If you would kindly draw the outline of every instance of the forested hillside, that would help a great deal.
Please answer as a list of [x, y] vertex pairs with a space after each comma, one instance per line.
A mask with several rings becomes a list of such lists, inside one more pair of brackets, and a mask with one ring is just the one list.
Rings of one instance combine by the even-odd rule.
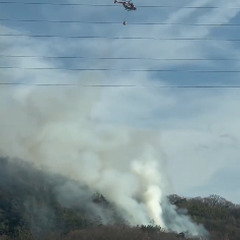
[[212, 195], [206, 198], [197, 197], [190, 199], [183, 198], [173, 194], [170, 198], [171, 202], [181, 209], [187, 209], [192, 218], [196, 222], [202, 223], [205, 227], [210, 233], [211, 237], [210, 239], [219, 240], [221, 239], [226, 240], [234, 240], [240, 239], [240, 205], [237, 205], [230, 202], [221, 197], [216, 195]]
[[[188, 237], [187, 233], [169, 233], [157, 226], [141, 226], [129, 227], [127, 222], [122, 219], [121, 214], [113, 204], [108, 202], [100, 193], [93, 193], [85, 186], [69, 180], [61, 176], [48, 173], [40, 169], [36, 169], [33, 165], [18, 160], [12, 161], [6, 158], [0, 158], [0, 240], [35, 240], [39, 239], [44, 240], [75, 240], [79, 239], [84, 240], [129, 240], [166, 240], [183, 239]], [[202, 223], [209, 232], [209, 239], [216, 240], [235, 240], [239, 239], [240, 233], [240, 207], [218, 196], [213, 195], [207, 198], [196, 198], [188, 199], [175, 195], [169, 196], [170, 202], [178, 207], [179, 211], [187, 211], [194, 221], [198, 223]]]

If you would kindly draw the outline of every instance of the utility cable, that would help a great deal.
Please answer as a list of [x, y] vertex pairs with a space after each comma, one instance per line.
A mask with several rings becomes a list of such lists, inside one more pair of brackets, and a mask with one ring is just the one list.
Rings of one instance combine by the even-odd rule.
[[98, 57], [78, 56], [47, 56], [27, 55], [1, 55], [0, 53], [0, 58], [29, 58], [48, 59], [80, 59], [99, 60], [133, 60], [160, 61], [240, 61], [240, 58], [158, 58], [130, 57]]
[[231, 42], [239, 42], [240, 38], [232, 39], [224, 39], [204, 38], [168, 38], [148, 37], [142, 37], [138, 36], [132, 37], [116, 36], [112, 36], [104, 37], [106, 36], [88, 35], [67, 35], [47, 34], [24, 34], [10, 33], [6, 33], [4, 34], [0, 34], [0, 37], [23, 37], [42, 38], [54, 38], [73, 39], [100, 39], [119, 40], [148, 40], [167, 41], [212, 41]]
[[[0, 1], [0, 4], [8, 4], [27, 5], [43, 5], [62, 6], [78, 6], [105, 7], [116, 7], [116, 4], [100, 4], [82, 3], [62, 3], [44, 2], [28, 2], [10, 1]], [[188, 8], [193, 9], [191, 8], [202, 9], [214, 9], [218, 8], [231, 9], [240, 9], [240, 6], [223, 6], [225, 7], [219, 6], [182, 6], [164, 5], [138, 5], [137, 8]]]
[[[36, 23], [42, 23], [47, 22], [45, 23], [65, 24], [69, 24], [73, 23], [80, 24], [90, 24], [107, 25], [118, 24], [121, 22], [117, 21], [92, 21], [72, 20], [63, 20], [43, 19], [22, 19], [4, 18], [0, 18], [0, 21], [5, 22], [17, 22]], [[130, 25], [156, 25], [154, 26], [161, 25], [169, 25], [184, 26], [207, 27], [205, 26], [220, 27], [239, 27], [240, 23], [185, 23], [157, 22], [131, 22], [127, 24]]]
[[148, 85], [128, 84], [89, 84], [69, 83], [34, 83], [14, 82], [0, 82], [0, 86], [26, 86], [47, 87], [70, 87], [72, 86], [76, 87], [93, 88], [155, 88], [172, 89], [176, 88], [177, 89], [190, 89], [194, 88], [199, 89], [226, 89], [224, 88], [233, 89], [240, 89], [240, 85], [155, 85]]
[[188, 69], [125, 69], [105, 68], [74, 68], [54, 67], [27, 67], [9, 66], [0, 66], [0, 69], [12, 69], [31, 70], [56, 70], [75, 71], [109, 71], [128, 72], [163, 72], [190, 73], [239, 73], [240, 71], [240, 70], [214, 70], [212, 69], [208, 70]]

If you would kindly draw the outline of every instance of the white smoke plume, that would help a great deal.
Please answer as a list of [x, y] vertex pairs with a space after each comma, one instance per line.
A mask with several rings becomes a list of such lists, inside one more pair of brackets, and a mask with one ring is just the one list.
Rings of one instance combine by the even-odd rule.
[[[193, 224], [189, 218], [177, 214], [174, 208], [167, 202], [166, 197], [168, 182], [165, 172], [164, 162], [160, 146], [160, 133], [152, 130], [135, 129], [128, 127], [112, 125], [108, 128], [94, 116], [95, 109], [101, 100], [101, 90], [97, 89], [70, 88], [33, 88], [29, 89], [21, 88], [0, 88], [0, 107], [0, 154], [21, 158], [32, 162], [36, 165], [78, 181], [88, 186], [93, 191], [99, 192], [121, 209], [124, 218], [132, 225], [154, 223], [166, 229], [177, 231], [187, 231], [195, 235], [202, 234], [202, 228]], [[163, 211], [173, 216], [171, 222], [165, 222]]]
[[[59, 173], [80, 183], [85, 184], [94, 192], [99, 192], [116, 205], [122, 213], [122, 217], [132, 225], [154, 223], [166, 229], [179, 232], [186, 231], [193, 235], [206, 234], [202, 227], [195, 224], [187, 217], [178, 213], [175, 208], [168, 203], [166, 196], [168, 192], [169, 183], [166, 172], [164, 156], [161, 149], [160, 136], [160, 130], [146, 129], [134, 125], [134, 122], [129, 125], [113, 116], [120, 116], [127, 113], [120, 109], [125, 104], [129, 112], [138, 115], [138, 111], [134, 112], [136, 104], [132, 106], [125, 102], [124, 96], [126, 89], [103, 90], [99, 88], [83, 88], [77, 85], [64, 87], [8, 86], [1, 85], [0, 92], [0, 155], [20, 158], [32, 162], [40, 168], [44, 168], [55, 173]], [[57, 71], [43, 72], [39, 73], [21, 70], [7, 71], [0, 72], [0, 83], [22, 82], [34, 84], [38, 82], [49, 83], [73, 82], [80, 77], [76, 74], [62, 74]], [[11, 44], [23, 55], [26, 51], [30, 55], [36, 55], [33, 49], [37, 49], [43, 54], [49, 50], [47, 44], [39, 45], [30, 39], [25, 39], [21, 42]], [[17, 59], [14, 64], [21, 67], [51, 66], [49, 62], [37, 60], [33, 61]], [[111, 121], [104, 121], [104, 111], [108, 106], [111, 94], [123, 95], [122, 102], [112, 103], [111, 108], [108, 109], [113, 117]], [[137, 104], [142, 104], [137, 101], [139, 97], [148, 99], [152, 98], [152, 89], [140, 89], [137, 94], [132, 91], [132, 99], [136, 98]], [[82, 79], [90, 85], [96, 77], [101, 83], [101, 75], [81, 75], [81, 84], [83, 83]], [[143, 74], [139, 77], [133, 76], [138, 84], [148, 82]], [[171, 102], [168, 97], [164, 96], [164, 104]], [[147, 100], [142, 107], [147, 108]]]

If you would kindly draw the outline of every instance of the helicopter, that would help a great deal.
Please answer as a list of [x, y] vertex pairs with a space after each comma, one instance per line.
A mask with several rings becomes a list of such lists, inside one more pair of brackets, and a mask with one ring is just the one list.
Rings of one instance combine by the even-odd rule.
[[133, 3], [132, 4], [131, 0], [127, 1], [122, 1], [114, 0], [114, 3], [117, 3], [122, 4], [125, 9], [129, 11], [136, 10], [137, 9]]
[[[125, 10], [129, 11], [133, 11], [137, 9], [133, 3], [132, 4], [131, 0], [127, 1], [122, 1], [114, 0], [114, 3], [122, 4], [125, 9]], [[127, 21], [125, 19], [123, 22], [123, 25], [127, 25]]]

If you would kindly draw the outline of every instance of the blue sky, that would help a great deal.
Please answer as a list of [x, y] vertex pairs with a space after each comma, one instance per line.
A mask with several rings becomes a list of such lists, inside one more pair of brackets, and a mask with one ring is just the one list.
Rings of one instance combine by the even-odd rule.
[[[86, 39], [17, 37], [0, 37], [0, 55], [57, 56], [80, 56], [93, 58], [89, 59], [10, 58], [0, 57], [0, 66], [33, 67], [72, 68], [102, 68], [119, 69], [121, 71], [84, 71], [4, 69], [0, 70], [0, 82], [49, 83], [100, 84], [132, 84], [136, 87], [109, 88], [93, 89], [77, 87], [82, 95], [82, 102], [92, 110], [84, 115], [90, 121], [97, 122], [99, 126], [110, 126], [115, 129], [125, 127], [137, 131], [146, 130], [159, 133], [160, 142], [159, 146], [166, 160], [166, 168], [171, 184], [171, 191], [186, 196], [207, 196], [211, 194], [218, 194], [239, 204], [240, 192], [238, 184], [240, 167], [240, 126], [239, 89], [235, 88], [190, 89], [170, 88], [175, 85], [239, 85], [239, 73], [173, 72], [128, 72], [121, 69], [158, 69], [193, 70], [240, 70], [240, 61], [219, 61], [210, 59], [239, 58], [240, 52], [239, 42], [219, 41], [229, 39], [240, 39], [239, 26], [222, 26], [210, 25], [204, 26], [174, 25], [145, 25], [136, 23], [156, 22], [206, 24], [215, 23], [229, 24], [240, 23], [240, 7], [238, 0], [220, 1], [213, 0], [191, 1], [153, 1], [134, 0], [137, 11], [127, 13], [128, 26], [123, 26], [122, 22], [127, 15], [122, 6], [115, 5], [109, 0], [83, 1], [79, 3], [111, 5], [113, 6], [72, 6], [5, 4], [0, 5], [0, 19], [78, 20], [85, 22], [115, 22], [111, 24], [62, 23], [36, 22], [0, 21], [0, 34], [14, 33], [28, 35], [39, 34], [62, 35], [91, 35], [107, 37], [146, 37], [162, 39], [190, 38], [217, 39], [212, 41], [140, 40]], [[26, 137], [32, 134], [30, 130], [17, 131], [12, 125], [21, 127], [21, 124], [8, 120], [13, 116], [18, 116], [21, 108], [29, 112], [34, 106], [43, 109], [35, 114], [43, 119], [47, 113], [44, 109], [52, 106], [45, 106], [41, 92], [32, 86], [7, 88], [1, 85], [2, 115], [8, 116], [0, 122], [0, 130], [7, 127], [13, 140], [16, 134]], [[53, 87], [50, 94], [45, 95], [53, 105], [60, 108], [61, 104], [67, 109], [79, 109], [71, 102], [63, 99], [71, 97], [71, 93], [64, 93]], [[143, 5], [200, 6], [219, 6], [219, 8], [208, 9], [194, 8], [148, 8]], [[208, 59], [203, 61], [189, 60], [123, 60], [115, 59], [109, 60], [95, 59], [105, 57], [116, 58]], [[34, 117], [26, 114], [22, 116], [23, 127], [25, 121]], [[68, 3], [76, 3], [76, 0], [63, 0], [57, 2]], [[18, 147], [15, 155], [26, 156]], [[65, 118], [60, 111], [55, 113], [59, 118]], [[64, 110], [64, 113], [74, 115], [74, 111]], [[32, 99], [31, 103], [26, 104], [27, 99]], [[95, 99], [93, 104], [88, 98]], [[160, 88], [156, 86], [164, 86], [169, 88]], [[4, 140], [0, 139], [2, 146]], [[3, 147], [0, 151], [5, 153]]]

